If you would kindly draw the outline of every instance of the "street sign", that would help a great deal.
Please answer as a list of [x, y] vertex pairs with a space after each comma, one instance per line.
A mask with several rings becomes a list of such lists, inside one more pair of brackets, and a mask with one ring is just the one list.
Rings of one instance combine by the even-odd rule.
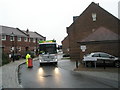
[[84, 51], [85, 53], [86, 47], [86, 45], [84, 45], [80, 46], [80, 47], [83, 53]]

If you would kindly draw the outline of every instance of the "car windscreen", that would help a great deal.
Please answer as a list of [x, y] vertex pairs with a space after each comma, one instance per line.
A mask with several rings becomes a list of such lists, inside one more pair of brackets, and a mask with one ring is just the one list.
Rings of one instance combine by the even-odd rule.
[[39, 47], [40, 54], [45, 53], [43, 54], [48, 54], [46, 53], [51, 54], [56, 54], [57, 52], [56, 44], [40, 44]]

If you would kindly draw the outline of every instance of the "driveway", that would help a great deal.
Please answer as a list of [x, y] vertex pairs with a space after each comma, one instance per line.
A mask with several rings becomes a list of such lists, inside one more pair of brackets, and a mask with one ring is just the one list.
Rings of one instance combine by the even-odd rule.
[[101, 67], [93, 68], [95, 67], [92, 68], [88, 67], [90, 68], [86, 67], [78, 67], [80, 68], [76, 69], [76, 63], [75, 62], [68, 59], [63, 60], [65, 59], [61, 60], [59, 60], [59, 64], [58, 64], [60, 68], [67, 70], [76, 71], [77, 73], [86, 74], [84, 75], [89, 75], [93, 76], [107, 79], [112, 80], [118, 81], [118, 74], [119, 76], [118, 72], [118, 68], [112, 67], [106, 67], [106, 69], [103, 68], [105, 67]]

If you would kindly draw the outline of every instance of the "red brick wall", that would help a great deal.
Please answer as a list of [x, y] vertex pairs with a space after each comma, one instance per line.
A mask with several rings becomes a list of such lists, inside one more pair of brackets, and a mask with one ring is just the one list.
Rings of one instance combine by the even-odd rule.
[[21, 41], [19, 41], [17, 40], [17, 36], [15, 36], [15, 40], [14, 41], [10, 41], [10, 36], [7, 36], [5, 41], [2, 41], [2, 44], [4, 48], [3, 49], [5, 50], [2, 50], [6, 53], [11, 53], [10, 48], [11, 50], [12, 44], [13, 42], [14, 44], [15, 49], [16, 48], [21, 47], [21, 51], [16, 50], [18, 51], [16, 53], [24, 54], [26, 50], [26, 48], [27, 46], [30, 51], [33, 51], [37, 45], [38, 48], [38, 43], [36, 42], [30, 41], [32, 42], [27, 41], [27, 42], [24, 41], [24, 37], [21, 37]]
[[4, 52], [7, 53], [11, 53], [10, 48], [11, 50], [12, 44], [13, 44], [15, 48], [20, 47], [21, 47], [21, 51], [20, 52], [18, 51], [19, 53], [23, 53], [21, 52], [25, 51], [25, 47], [28, 47], [29, 45], [29, 43], [24, 41], [24, 38], [22, 36], [21, 41], [17, 41], [17, 37], [15, 35], [15, 40], [14, 41], [10, 41], [10, 36], [7, 36], [5, 41], [2, 41], [2, 45], [4, 46]]
[[62, 49], [64, 54], [69, 54], [69, 37], [67, 36], [62, 42]]
[[83, 54], [87, 54], [93, 52], [103, 52], [108, 53], [117, 57], [120, 55], [118, 55], [119, 53], [119, 45], [116, 41], [116, 43], [104, 43], [100, 42], [102, 43], [91, 44], [93, 43], [89, 44], [83, 44], [86, 45], [87, 50], [86, 48], [85, 52], [82, 52], [82, 49], [80, 53], [80, 58], [82, 59], [83, 58]]

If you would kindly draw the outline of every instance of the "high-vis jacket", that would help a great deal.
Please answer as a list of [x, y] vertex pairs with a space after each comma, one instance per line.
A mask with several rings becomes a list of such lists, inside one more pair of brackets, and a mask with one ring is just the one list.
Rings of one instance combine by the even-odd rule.
[[28, 54], [26, 56], [26, 63], [28, 67], [28, 58], [31, 58], [31, 56], [32, 55]]

